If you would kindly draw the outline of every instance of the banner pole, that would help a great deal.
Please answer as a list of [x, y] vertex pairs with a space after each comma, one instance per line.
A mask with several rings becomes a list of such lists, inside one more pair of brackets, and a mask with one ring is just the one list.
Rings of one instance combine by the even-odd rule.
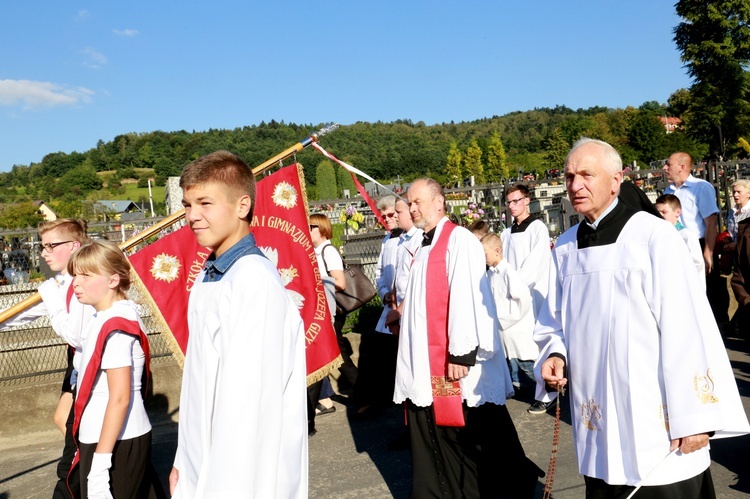
[[[320, 137], [332, 132], [339, 128], [339, 124], [329, 124], [309, 136], [298, 143], [264, 162], [252, 169], [253, 175], [258, 175], [277, 164], [318, 141]], [[158, 233], [165, 228], [181, 220], [185, 217], [185, 210], [183, 209], [169, 216], [153, 226], [146, 229], [135, 236], [118, 245], [125, 252], [131, 249], [144, 240]], [[4, 322], [21, 312], [41, 301], [41, 295], [37, 292], [8, 308], [0, 313], [0, 322]]]

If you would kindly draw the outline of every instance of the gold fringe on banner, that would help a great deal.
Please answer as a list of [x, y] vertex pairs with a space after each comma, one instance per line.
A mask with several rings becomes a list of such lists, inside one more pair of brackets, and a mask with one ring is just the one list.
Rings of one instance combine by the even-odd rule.
[[322, 380], [343, 364], [343, 359], [339, 353], [339, 356], [329, 363], [312, 373], [307, 376], [307, 385], [309, 386], [317, 382]]
[[132, 298], [135, 302], [149, 309], [151, 316], [152, 324], [160, 333], [167, 345], [172, 355], [178, 363], [181, 369], [184, 367], [185, 358], [183, 353], [161, 312], [147, 288], [143, 283], [135, 270], [131, 268], [131, 293], [136, 294]]

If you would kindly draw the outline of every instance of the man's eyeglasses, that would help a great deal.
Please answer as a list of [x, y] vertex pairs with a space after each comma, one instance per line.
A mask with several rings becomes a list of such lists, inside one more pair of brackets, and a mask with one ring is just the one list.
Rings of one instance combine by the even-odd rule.
[[55, 248], [61, 245], [73, 242], [75, 241], [61, 241], [63, 242], [48, 243], [44, 244], [40, 244], [42, 251], [52, 252]]
[[507, 200], [507, 203], [509, 206], [514, 205], [520, 202], [524, 199], [526, 199], [525, 195], [524, 197], [512, 200]]
[[398, 214], [395, 212], [391, 212], [393, 213], [384, 213], [383, 216], [385, 218], [392, 218], [396, 216]]

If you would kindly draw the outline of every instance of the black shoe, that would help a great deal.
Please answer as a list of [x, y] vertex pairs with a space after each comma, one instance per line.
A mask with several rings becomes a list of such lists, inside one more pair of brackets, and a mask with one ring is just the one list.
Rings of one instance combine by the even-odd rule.
[[530, 414], [545, 414], [549, 408], [553, 406], [555, 402], [553, 401], [547, 402], [547, 403], [539, 401], [534, 401], [526, 411]]
[[329, 407], [331, 408], [327, 408], [323, 405], [319, 403], [316, 407], [316, 415], [320, 415], [332, 413], [336, 411], [336, 407], [334, 406]]

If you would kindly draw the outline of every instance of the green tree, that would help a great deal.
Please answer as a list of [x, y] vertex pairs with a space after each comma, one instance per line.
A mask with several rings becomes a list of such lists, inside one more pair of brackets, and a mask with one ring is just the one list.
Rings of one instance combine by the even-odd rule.
[[499, 134], [496, 130], [492, 136], [487, 151], [487, 157], [485, 173], [486, 181], [490, 183], [498, 183], [510, 177], [510, 172], [507, 163], [507, 156], [501, 139]]
[[674, 30], [674, 38], [688, 73], [693, 80], [690, 90], [689, 116], [684, 121], [687, 129], [691, 135], [709, 144], [713, 155], [724, 160], [729, 146], [737, 143], [739, 137], [748, 130], [750, 115], [748, 101], [748, 77], [745, 69], [750, 61], [750, 6], [746, 0], [707, 1], [703, 0], [679, 0], [676, 5], [676, 13], [684, 19]]
[[561, 171], [564, 169], [565, 161], [570, 150], [571, 146], [565, 139], [563, 135], [562, 130], [558, 127], [553, 130], [547, 139], [545, 144], [544, 161], [548, 169], [557, 169]]
[[448, 153], [447, 162], [445, 169], [445, 175], [447, 179], [447, 183], [451, 186], [455, 186], [456, 184], [460, 183], [463, 177], [462, 164], [462, 155], [456, 142], [452, 142]]
[[318, 165], [316, 171], [316, 183], [319, 199], [336, 199], [338, 196], [337, 189], [336, 176], [333, 163], [329, 160], [323, 160]]
[[25, 202], [4, 206], [0, 212], [0, 228], [8, 230], [17, 229], [24, 229], [30, 227], [37, 227], [44, 219], [38, 208], [31, 202]]
[[102, 186], [102, 180], [96, 173], [95, 169], [91, 166], [78, 166], [69, 171], [61, 178], [59, 183], [62, 188], [67, 191], [71, 191], [76, 190], [83, 193], [93, 190], [99, 190]]
[[344, 168], [337, 165], [335, 168], [336, 172], [338, 190], [337, 191], [337, 197], [343, 197], [344, 190], [348, 190], [351, 197], [356, 196], [357, 192], [356, 187], [348, 170]]
[[464, 157], [464, 170], [467, 176], [474, 176], [475, 185], [480, 185], [485, 183], [484, 169], [482, 163], [482, 151], [476, 139], [473, 139], [468, 148]]
[[665, 130], [657, 115], [650, 111], [639, 111], [635, 119], [630, 128], [628, 135], [630, 145], [634, 148], [639, 160], [647, 164], [653, 161], [661, 159], [664, 154], [663, 149], [666, 135]]

